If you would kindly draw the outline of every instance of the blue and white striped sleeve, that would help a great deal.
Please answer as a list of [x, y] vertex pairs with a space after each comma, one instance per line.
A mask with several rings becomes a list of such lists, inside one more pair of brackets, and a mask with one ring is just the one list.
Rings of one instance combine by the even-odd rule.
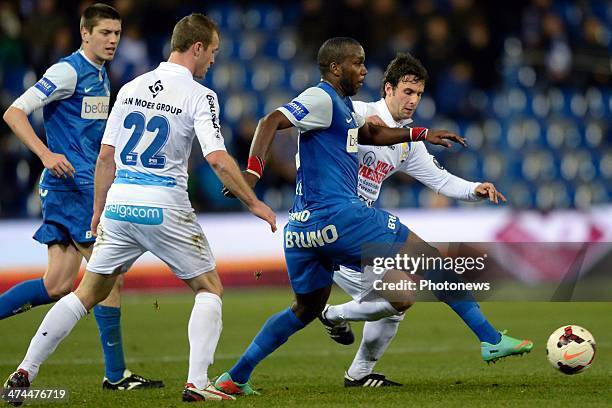
[[333, 110], [331, 97], [323, 89], [316, 87], [312, 87], [307, 89], [290, 102], [276, 109], [285, 115], [291, 123], [303, 132], [316, 129], [326, 129], [331, 125]]
[[54, 101], [68, 98], [73, 94], [76, 88], [77, 80], [77, 72], [68, 62], [59, 62], [50, 67], [39, 81], [27, 90], [18, 98], [13, 102], [13, 106], [23, 111], [28, 115], [34, 111]]

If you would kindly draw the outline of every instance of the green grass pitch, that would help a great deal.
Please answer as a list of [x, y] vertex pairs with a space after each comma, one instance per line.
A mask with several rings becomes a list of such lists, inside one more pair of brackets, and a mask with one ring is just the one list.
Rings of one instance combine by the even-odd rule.
[[[378, 371], [406, 385], [392, 389], [345, 389], [342, 385], [343, 372], [348, 366], [356, 350], [358, 342], [351, 346], [341, 346], [331, 341], [317, 321], [291, 339], [257, 368], [252, 378], [254, 386], [262, 391], [262, 396], [240, 398], [235, 402], [222, 402], [234, 406], [286, 407], [291, 406], [336, 406], [364, 407], [381, 406], [449, 407], [549, 407], [568, 406], [595, 407], [612, 405], [612, 303], [560, 303], [534, 302], [512, 303], [489, 302], [482, 304], [482, 308], [495, 327], [508, 329], [511, 335], [535, 340], [534, 350], [526, 356], [508, 358], [489, 367], [481, 360], [478, 341], [452, 311], [441, 303], [419, 303], [409, 310], [396, 338], [377, 366]], [[191, 293], [125, 295], [122, 319], [124, 346], [129, 368], [142, 375], [164, 379], [165, 389], [151, 391], [103, 392], [101, 388], [103, 373], [102, 356], [94, 318], [90, 315], [80, 323], [43, 367], [33, 386], [37, 388], [65, 388], [70, 391], [68, 405], [98, 407], [161, 407], [186, 406], [179, 398], [188, 368], [187, 324], [193, 300]], [[291, 299], [290, 289], [239, 290], [228, 288], [224, 300], [224, 327], [210, 375], [214, 376], [228, 369], [250, 342], [268, 316], [287, 306]], [[545, 356], [545, 341], [553, 330], [567, 323], [579, 324], [590, 330], [596, 338], [598, 348], [593, 366], [583, 374], [566, 376], [551, 368]], [[24, 355], [30, 340], [48, 307], [41, 307], [0, 322], [0, 373], [3, 378], [13, 371]], [[345, 301], [346, 295], [336, 291], [332, 301]], [[362, 326], [355, 323], [354, 328], [358, 335]], [[63, 406], [49, 403], [37, 406]]]

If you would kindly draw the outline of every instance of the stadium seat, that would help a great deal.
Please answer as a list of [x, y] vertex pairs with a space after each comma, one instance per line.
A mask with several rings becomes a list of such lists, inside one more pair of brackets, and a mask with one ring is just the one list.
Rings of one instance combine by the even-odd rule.
[[263, 32], [253, 31], [243, 31], [238, 42], [238, 48], [237, 55], [240, 60], [246, 61], [250, 61], [261, 52], [261, 50], [266, 41], [266, 36]]
[[256, 59], [251, 66], [254, 69], [250, 73], [249, 84], [251, 89], [257, 92], [266, 92], [281, 86], [285, 77], [285, 69], [283, 64], [274, 60]]
[[585, 132], [585, 141], [587, 146], [591, 148], [596, 149], [603, 145], [605, 136], [605, 130], [607, 127], [607, 125], [601, 121], [597, 120], [590, 120], [586, 123]]
[[257, 98], [253, 93], [241, 92], [231, 93], [230, 97], [226, 97], [223, 109], [223, 118], [229, 122], [234, 123], [243, 117], [255, 116], [257, 111]]
[[289, 78], [291, 89], [295, 92], [300, 92], [304, 90], [304, 89], [317, 83], [320, 76], [318, 69], [314, 65], [309, 65], [295, 64], [291, 69], [291, 73]]
[[282, 30], [281, 32], [274, 35], [268, 35], [263, 48], [266, 56], [284, 61], [292, 60], [297, 55], [297, 44], [294, 32], [290, 30]]
[[606, 189], [602, 183], [596, 182], [595, 183], [581, 184], [577, 186], [573, 204], [577, 208], [589, 208], [594, 205], [601, 204], [605, 204], [609, 202], [610, 194]]
[[608, 149], [605, 153], [602, 154], [599, 163], [599, 171], [603, 178], [608, 180], [612, 180], [612, 150]]
[[542, 93], [536, 93], [531, 100], [530, 109], [530, 113], [540, 118], [545, 118], [549, 115], [551, 108], [550, 98], [546, 94]]
[[462, 132], [462, 136], [465, 137], [470, 147], [470, 148], [478, 150], [484, 145], [485, 139], [483, 129], [480, 123], [469, 123]]
[[522, 182], [515, 182], [511, 184], [510, 189], [506, 190], [507, 195], [511, 200], [513, 207], [520, 208], [530, 208], [534, 206], [535, 200], [535, 195], [533, 190], [529, 187], [528, 183]]
[[502, 153], [498, 152], [488, 153], [484, 155], [482, 170], [483, 176], [483, 180], [495, 182], [501, 180], [508, 170], [507, 161], [506, 157]]
[[215, 66], [211, 73], [212, 75], [212, 82], [211, 84], [213, 89], [243, 90], [247, 86], [246, 70], [242, 65], [231, 62], [221, 62]]
[[588, 104], [586, 99], [581, 92], [575, 92], [571, 97], [570, 101], [570, 105], [571, 111], [574, 117], [579, 118], [583, 118], [586, 113], [588, 108]]
[[570, 194], [566, 185], [560, 182], [553, 182], [551, 183], [546, 183], [542, 184], [537, 188], [536, 195], [536, 204], [538, 208], [545, 210], [555, 208], [567, 208], [571, 205]]
[[590, 87], [585, 94], [586, 101], [589, 115], [593, 117], [602, 117], [605, 113], [605, 108], [604, 97], [601, 90], [594, 87]]

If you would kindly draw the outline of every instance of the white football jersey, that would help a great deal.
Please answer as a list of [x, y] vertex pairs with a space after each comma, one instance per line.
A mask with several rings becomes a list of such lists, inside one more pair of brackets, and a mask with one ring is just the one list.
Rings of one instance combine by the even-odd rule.
[[107, 204], [136, 204], [177, 209], [191, 208], [187, 191], [187, 169], [194, 136], [198, 137], [204, 157], [213, 151], [226, 150], [219, 123], [219, 105], [215, 92], [196, 82], [187, 68], [174, 63], [162, 62], [157, 68], [136, 78], [122, 87], [110, 114], [102, 143], [115, 147], [116, 178], [107, 195]]
[[[413, 177], [434, 191], [439, 192], [450, 181], [460, 189], [454, 188], [450, 196], [465, 200], [477, 200], [478, 198], [473, 192], [478, 184], [466, 181], [451, 174], [440, 165], [435, 158], [428, 151], [423, 142], [412, 142], [386, 146], [359, 145], [359, 166], [358, 193], [370, 206], [378, 199], [383, 181], [396, 172], [403, 172]], [[377, 115], [390, 127], [406, 127], [413, 121], [409, 119], [395, 122], [383, 98], [378, 101], [367, 103], [353, 100], [353, 106], [356, 113], [365, 118], [369, 116]]]

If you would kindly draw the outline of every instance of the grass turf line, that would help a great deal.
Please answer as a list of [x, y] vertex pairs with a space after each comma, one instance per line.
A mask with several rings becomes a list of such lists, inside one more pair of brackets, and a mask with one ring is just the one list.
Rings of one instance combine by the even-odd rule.
[[[412, 405], [422, 407], [488, 407], [504, 406], [511, 407], [554, 406], [573, 404], [590, 407], [608, 406], [612, 398], [610, 383], [612, 376], [612, 303], [487, 302], [482, 304], [482, 309], [496, 327], [509, 330], [510, 335], [535, 340], [534, 351], [523, 357], [511, 357], [489, 367], [481, 360], [478, 340], [452, 311], [441, 303], [419, 303], [409, 310], [396, 338], [377, 366], [377, 370], [402, 383], [404, 387], [389, 389], [346, 389], [342, 387], [343, 372], [349, 365], [358, 346], [362, 324], [353, 325], [358, 339], [353, 346], [340, 346], [329, 339], [317, 321], [291, 339], [257, 368], [252, 379], [261, 396], [239, 398], [232, 406], [286, 407], [291, 406], [369, 406]], [[33, 386], [37, 388], [67, 388], [70, 392], [69, 405], [100, 407], [131, 407], [184, 406], [180, 399], [180, 392], [186, 379], [188, 360], [187, 324], [194, 297], [186, 293], [170, 295], [164, 294], [127, 295], [124, 300], [122, 319], [124, 346], [129, 368], [136, 373], [165, 381], [166, 387], [160, 390], [125, 392], [103, 392], [101, 388], [103, 373], [102, 355], [94, 317], [90, 315], [80, 323], [43, 367]], [[210, 375], [217, 375], [231, 367], [268, 317], [288, 305], [291, 299], [290, 289], [269, 289], [245, 291], [228, 289], [225, 296], [223, 311], [224, 327]], [[553, 330], [567, 323], [579, 324], [592, 332], [598, 344], [594, 366], [581, 375], [566, 376], [555, 371], [545, 358], [545, 341]], [[30, 340], [49, 307], [41, 307], [0, 322], [0, 372], [2, 382], [23, 358]], [[347, 296], [337, 291], [332, 295], [335, 302], [345, 301]], [[46, 406], [50, 404], [28, 404], [27, 406]]]

